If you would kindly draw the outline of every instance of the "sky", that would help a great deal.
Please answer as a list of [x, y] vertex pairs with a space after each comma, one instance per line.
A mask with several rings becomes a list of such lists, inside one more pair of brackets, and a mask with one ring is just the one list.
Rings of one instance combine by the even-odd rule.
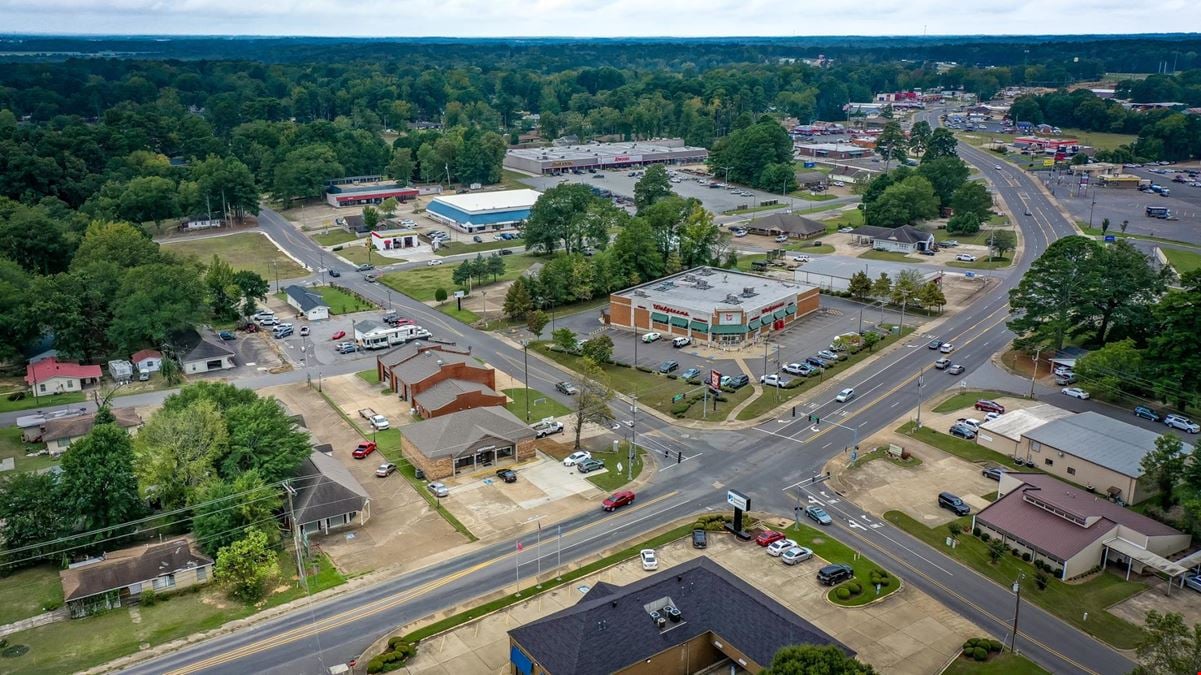
[[0, 0], [0, 31], [32, 33], [222, 35], [269, 35], [383, 37], [428, 36], [479, 37], [573, 36], [590, 37], [651, 36], [923, 35], [989, 35], [1201, 32], [1201, 13], [1193, 0], [867, 0], [853, 3], [808, 0], [152, 0]]

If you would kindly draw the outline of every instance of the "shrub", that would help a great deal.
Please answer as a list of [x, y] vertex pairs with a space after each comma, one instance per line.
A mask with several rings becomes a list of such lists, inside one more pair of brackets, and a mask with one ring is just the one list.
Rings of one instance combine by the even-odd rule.
[[996, 653], [1000, 653], [1003, 649], [1003, 645], [1000, 641], [994, 640], [988, 640], [988, 648], [990, 652]]
[[989, 651], [985, 648], [977, 646], [973, 650], [972, 655], [973, 659], [979, 662], [985, 661], [988, 657]]
[[368, 661], [367, 668], [367, 673], [372, 674], [379, 673], [384, 671], [385, 662], [381, 655], [372, 658]]
[[152, 589], [146, 589], [141, 592], [139, 600], [141, 605], [147, 607], [151, 607], [155, 605], [159, 599], [157, 593]]
[[981, 537], [982, 532], [980, 528], [979, 527], [975, 527], [974, 529], [973, 527], [973, 536], [980, 537]]
[[852, 595], [857, 595], [863, 592], [862, 584], [858, 581], [852, 581], [847, 584], [847, 588]]
[[1019, 549], [1015, 547], [1011, 549], [1011, 554], [1016, 557], [1020, 555], [1020, 553]]
[[851, 597], [851, 593], [847, 587], [838, 587], [835, 592], [838, 599], [843, 601], [847, 600]]
[[677, 380], [678, 376], [673, 373], [669, 373], [665, 375], [668, 379]]
[[1022, 560], [1026, 562], [1030, 562], [1032, 557], [1030, 553], [1029, 552], [1025, 552], [1021, 554], [1021, 556]]
[[983, 542], [989, 542], [991, 538], [989, 534], [986, 532], [982, 532], [979, 536]]
[[971, 650], [976, 646], [979, 639], [977, 638], [969, 638], [962, 646], [963, 651], [967, 652]]
[[1055, 568], [1054, 571], [1054, 576], [1057, 578], [1062, 578], [1063, 574], [1063, 569], [1061, 568]]
[[627, 368], [631, 367], [630, 364], [623, 362], [615, 360], [611, 362], [614, 366], [618, 367]]
[[645, 373], [653, 373], [652, 369], [648, 367], [640, 365], [639, 365], [635, 367], [638, 370]]
[[393, 651], [397, 649], [402, 645], [406, 644], [403, 636], [394, 636], [388, 640], [388, 650]]
[[678, 416], [683, 416], [689, 410], [693, 403], [687, 400], [682, 400], [682, 401], [672, 404], [671, 411], [672, 414]]

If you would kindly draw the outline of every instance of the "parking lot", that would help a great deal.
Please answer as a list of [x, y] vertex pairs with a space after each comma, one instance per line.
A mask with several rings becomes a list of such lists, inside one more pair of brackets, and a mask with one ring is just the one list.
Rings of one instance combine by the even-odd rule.
[[[1070, 176], [1052, 178], [1047, 186], [1069, 211], [1074, 219], [1087, 224], [1091, 221], [1093, 227], [1100, 228], [1103, 219], [1110, 219], [1109, 234], [1121, 234], [1120, 224], [1128, 220], [1127, 234], [1150, 236], [1201, 245], [1201, 193], [1201, 189], [1171, 182], [1172, 175], [1158, 175], [1149, 173], [1142, 169], [1126, 169], [1129, 173], [1134, 173], [1171, 189], [1171, 196], [1166, 197], [1133, 189], [1097, 188], [1084, 191], [1075, 189], [1078, 178]], [[1147, 206], [1166, 206], [1178, 220], [1168, 220], [1148, 217], [1145, 210]], [[1050, 176], [1042, 178], [1045, 183]]]
[[[665, 570], [704, 554], [849, 647], [880, 672], [922, 675], [937, 672], [956, 653], [967, 638], [981, 635], [981, 630], [932, 598], [908, 585], [880, 602], [857, 608], [841, 608], [826, 600], [827, 588], [817, 584], [815, 573], [824, 563], [819, 556], [791, 567], [764, 553], [764, 549], [750, 542], [740, 543], [727, 534], [710, 533], [708, 548], [703, 551], [693, 549], [685, 539], [657, 549], [660, 570]], [[483, 675], [508, 671], [509, 642], [506, 631], [574, 605], [590, 587], [601, 581], [620, 586], [632, 583], [647, 576], [638, 559], [632, 559], [463, 625], [447, 633], [422, 641], [420, 651], [406, 666], [407, 672], [437, 675]], [[418, 627], [411, 624], [398, 631], [398, 635]]]

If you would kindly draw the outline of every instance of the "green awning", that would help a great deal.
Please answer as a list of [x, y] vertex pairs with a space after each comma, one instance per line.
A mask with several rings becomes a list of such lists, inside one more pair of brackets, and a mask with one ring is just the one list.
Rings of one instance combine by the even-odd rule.
[[774, 312], [773, 316], [777, 320], [783, 319], [787, 314], [785, 309], [781, 309]]
[[749, 321], [746, 327], [749, 330], [754, 330], [759, 328], [762, 324], [761, 319], [754, 319]]
[[709, 327], [707, 323], [695, 320], [692, 320], [690, 326], [691, 330], [696, 331], [708, 333], [709, 331]]
[[675, 316], [671, 316], [670, 321], [671, 325], [682, 327], [687, 327], [689, 322], [687, 318]]
[[714, 334], [743, 334], [747, 332], [747, 327], [739, 324], [734, 324], [732, 325], [715, 325], [711, 327], [711, 332]]
[[652, 321], [663, 323], [668, 323], [668, 317], [665, 313], [652, 312], [651, 317]]
[[796, 306], [794, 305], [790, 305], [785, 308], [786, 315], [794, 315], [796, 312]]

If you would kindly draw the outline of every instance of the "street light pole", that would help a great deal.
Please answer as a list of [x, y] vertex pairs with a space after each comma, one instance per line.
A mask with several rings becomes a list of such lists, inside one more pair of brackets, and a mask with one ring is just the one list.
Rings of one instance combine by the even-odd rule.
[[528, 340], [522, 340], [524, 368], [525, 405], [525, 415], [528, 423], [530, 420], [530, 413], [529, 406], [530, 392], [528, 384]]
[[632, 466], [633, 462], [632, 458], [636, 452], [636, 426], [637, 404], [638, 398], [636, 394], [632, 394], [632, 400], [631, 437], [629, 452], [627, 459], [627, 481], [632, 481]]
[[918, 401], [916, 419], [916, 429], [921, 429], [921, 421], [922, 389], [924, 382], [924, 367], [919, 370], [919, 375], [917, 379], [917, 395]]
[[1041, 347], [1036, 349], [1036, 353], [1033, 372], [1031, 377], [1030, 392], [1028, 398], [1034, 398], [1035, 381], [1037, 376], [1037, 372], [1041, 351]]

